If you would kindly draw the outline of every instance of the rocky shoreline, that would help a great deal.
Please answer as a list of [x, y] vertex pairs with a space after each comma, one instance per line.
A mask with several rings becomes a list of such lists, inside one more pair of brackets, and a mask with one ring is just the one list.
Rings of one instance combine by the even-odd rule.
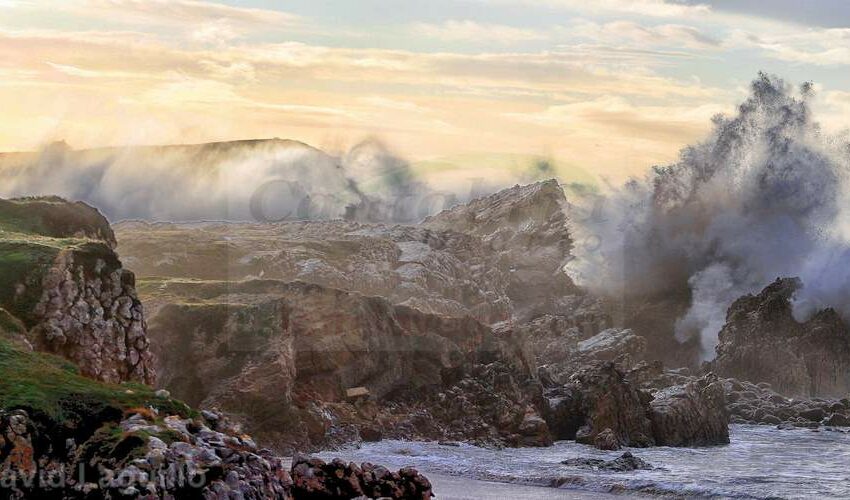
[[[436, 215], [413, 227], [341, 221], [268, 224], [118, 224], [115, 231], [93, 208], [53, 198], [2, 201], [0, 211], [0, 472], [14, 478], [1, 499], [37, 494], [70, 499], [121, 498], [349, 498], [354, 497], [429, 498], [430, 482], [413, 469], [390, 470], [367, 463], [323, 462], [300, 455], [386, 439], [471, 443], [487, 447], [550, 447], [557, 440], [572, 440], [602, 449], [728, 445], [730, 423], [836, 428], [850, 425], [844, 353], [850, 343], [847, 326], [829, 310], [804, 323], [795, 321], [789, 304], [799, 282], [779, 279], [758, 295], [741, 298], [730, 308], [713, 363], [665, 370], [652, 348], [662, 341], [646, 336], [645, 325], [616, 325], [607, 301], [580, 290], [561, 270], [573, 246], [564, 216], [565, 194], [554, 181], [509, 189]], [[139, 279], [117, 259], [121, 257], [145, 273]], [[811, 363], [815, 359], [832, 359], [826, 368]], [[22, 225], [22, 212], [38, 215]], [[286, 467], [282, 456], [297, 457]]]

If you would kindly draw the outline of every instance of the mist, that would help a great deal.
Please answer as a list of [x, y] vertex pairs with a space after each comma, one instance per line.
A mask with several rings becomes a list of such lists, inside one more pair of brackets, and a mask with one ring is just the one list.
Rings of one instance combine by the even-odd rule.
[[459, 195], [434, 190], [415, 175], [406, 161], [390, 152], [386, 146], [374, 139], [361, 142], [343, 154], [333, 155], [299, 142], [275, 139], [180, 146], [144, 146], [76, 151], [62, 142], [52, 144], [37, 153], [16, 153], [0, 155], [0, 174], [4, 180], [0, 190], [1, 197], [57, 195], [73, 200], [82, 200], [98, 208], [111, 220], [136, 219], [168, 221], [216, 220], [273, 222], [287, 220], [315, 220], [343, 218], [373, 222], [412, 222], [456, 203]]
[[796, 89], [777, 77], [761, 74], [752, 82], [750, 96], [740, 105], [734, 117], [716, 116], [712, 133], [703, 142], [684, 148], [676, 164], [654, 168], [647, 176], [610, 189], [608, 193], [592, 199], [574, 200], [578, 216], [572, 218], [571, 228], [578, 241], [594, 241], [593, 245], [577, 245], [576, 258], [568, 266], [568, 272], [582, 285], [595, 292], [616, 299], [627, 297], [657, 297], [684, 291], [691, 295], [690, 309], [676, 323], [675, 337], [683, 342], [698, 335], [704, 359], [711, 359], [729, 304], [741, 295], [757, 292], [779, 276], [798, 276], [804, 285], [795, 298], [795, 315], [802, 320], [820, 308], [833, 307], [850, 320], [850, 212], [847, 205], [850, 146], [846, 138], [833, 137], [823, 132], [811, 113], [812, 85], [807, 82]]

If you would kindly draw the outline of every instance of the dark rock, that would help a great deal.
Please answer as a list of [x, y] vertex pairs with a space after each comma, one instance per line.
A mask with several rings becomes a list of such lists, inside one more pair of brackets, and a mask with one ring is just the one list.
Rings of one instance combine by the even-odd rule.
[[610, 450], [615, 451], [621, 448], [618, 438], [610, 428], [607, 428], [596, 435], [593, 441], [596, 448], [603, 450]]
[[826, 417], [826, 412], [821, 408], [815, 407], [800, 411], [799, 416], [810, 421], [815, 422], [819, 422]]
[[383, 467], [365, 463], [359, 466], [336, 459], [328, 463], [318, 459], [298, 456], [293, 459], [292, 476], [292, 495], [295, 500], [313, 500], [348, 499], [361, 497], [397, 499], [426, 500], [433, 496], [430, 482], [413, 468], [403, 468], [396, 472], [392, 472]]
[[712, 369], [720, 375], [762, 383], [763, 388], [771, 388], [782, 394], [807, 397], [818, 396], [842, 396], [850, 392], [850, 330], [835, 310], [827, 309], [818, 312], [806, 322], [800, 323], [793, 317], [791, 303], [792, 296], [802, 285], [799, 279], [786, 278], [776, 280], [756, 296], [748, 295], [736, 300], [728, 310], [726, 323], [720, 332]]
[[838, 427], [850, 427], [850, 417], [844, 414], [834, 413], [827, 418], [823, 421], [823, 425]]
[[728, 425], [729, 421], [723, 386], [716, 375], [708, 374], [700, 379], [681, 386], [676, 386], [657, 392], [650, 405], [650, 418], [652, 422], [653, 435], [658, 445], [671, 446], [703, 446], [729, 443]]
[[648, 396], [637, 389], [627, 381], [623, 372], [610, 362], [592, 365], [573, 374], [568, 384], [547, 394], [552, 409], [547, 414], [548, 425], [557, 439], [574, 439], [587, 444], [594, 444], [598, 433], [608, 430], [615, 436], [618, 443], [627, 446], [643, 447], [653, 445], [652, 424], [647, 416], [646, 407]]
[[376, 442], [381, 441], [383, 433], [382, 428], [375, 426], [363, 425], [359, 430], [360, 437], [363, 441], [368, 442]]
[[608, 461], [601, 459], [578, 458], [566, 460], [561, 462], [562, 464], [583, 469], [602, 470], [616, 472], [625, 472], [637, 470], [651, 470], [654, 468], [648, 463], [640, 458], [633, 456], [630, 452], [626, 452], [616, 459]]

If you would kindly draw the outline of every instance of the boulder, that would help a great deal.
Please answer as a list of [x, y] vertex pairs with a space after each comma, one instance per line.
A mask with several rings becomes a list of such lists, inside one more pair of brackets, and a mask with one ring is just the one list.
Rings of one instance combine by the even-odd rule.
[[652, 422], [653, 435], [657, 444], [663, 446], [705, 446], [729, 443], [728, 426], [729, 422], [723, 386], [716, 375], [710, 374], [687, 384], [672, 387], [656, 392], [650, 404], [649, 416]]
[[[624, 446], [642, 447], [651, 446], [655, 443], [652, 424], [647, 415], [646, 407], [649, 397], [627, 381], [624, 373], [611, 362], [593, 364], [573, 374], [566, 386], [548, 392], [547, 397], [551, 408], [547, 415], [547, 421], [556, 439], [572, 439], [589, 444], [597, 444], [596, 439], [600, 433], [607, 432], [600, 443], [608, 444], [615, 441]], [[610, 439], [611, 433], [616, 439]]]
[[396, 472], [392, 472], [383, 467], [365, 463], [359, 465], [336, 459], [328, 463], [320, 459], [297, 456], [293, 459], [292, 472], [292, 492], [294, 500], [324, 500], [329, 499], [374, 498], [421, 500], [428, 500], [433, 496], [430, 481], [412, 468], [403, 468]]
[[652, 470], [654, 467], [645, 461], [633, 455], [629, 452], [625, 452], [619, 457], [613, 460], [607, 461], [603, 459], [587, 458], [578, 458], [561, 461], [561, 464], [573, 467], [584, 469], [598, 470], [616, 472], [625, 472], [637, 470]]

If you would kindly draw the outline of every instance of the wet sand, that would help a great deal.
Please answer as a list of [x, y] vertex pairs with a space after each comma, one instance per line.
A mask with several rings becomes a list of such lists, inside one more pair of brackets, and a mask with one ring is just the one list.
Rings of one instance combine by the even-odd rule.
[[577, 500], [627, 498], [627, 496], [620, 496], [602, 493], [580, 491], [485, 481], [438, 474], [427, 472], [426, 475], [433, 485], [437, 500], [536, 500], [541, 499], [550, 500]]

